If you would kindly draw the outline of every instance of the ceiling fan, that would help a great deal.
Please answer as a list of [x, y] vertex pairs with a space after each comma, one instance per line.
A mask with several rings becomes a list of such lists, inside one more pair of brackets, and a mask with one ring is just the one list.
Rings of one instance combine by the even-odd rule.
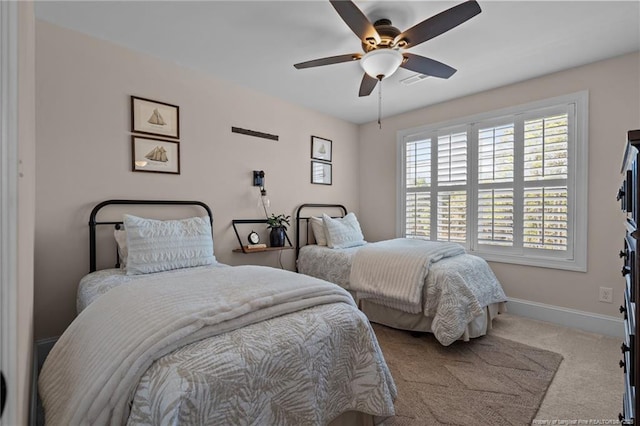
[[359, 60], [365, 72], [360, 87], [359, 96], [369, 96], [379, 81], [391, 75], [400, 67], [422, 74], [447, 79], [455, 73], [456, 69], [432, 59], [407, 52], [406, 50], [442, 34], [463, 23], [481, 12], [479, 5], [475, 0], [466, 1], [427, 19], [402, 32], [393, 26], [389, 19], [379, 19], [372, 24], [359, 8], [350, 0], [329, 0], [342, 19], [361, 40], [364, 53], [353, 53], [317, 59], [295, 64], [295, 69], [301, 69]]

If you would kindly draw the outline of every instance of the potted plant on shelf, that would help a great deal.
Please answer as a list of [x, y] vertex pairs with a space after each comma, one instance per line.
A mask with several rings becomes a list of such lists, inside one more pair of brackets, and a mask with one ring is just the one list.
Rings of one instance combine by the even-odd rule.
[[283, 247], [285, 242], [285, 232], [289, 223], [290, 216], [288, 215], [280, 214], [276, 216], [275, 214], [271, 214], [267, 219], [267, 228], [271, 229], [270, 234], [270, 247]]

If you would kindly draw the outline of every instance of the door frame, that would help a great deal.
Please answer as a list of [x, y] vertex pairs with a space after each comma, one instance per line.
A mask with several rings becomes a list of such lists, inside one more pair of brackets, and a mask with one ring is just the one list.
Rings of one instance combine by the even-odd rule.
[[18, 180], [18, 14], [19, 2], [9, 1], [0, 1], [0, 324], [0, 369], [4, 375], [7, 385], [6, 405], [0, 421], [0, 425], [11, 425], [16, 423], [18, 417], [17, 380], [16, 374], [18, 365], [17, 342], [17, 256], [18, 246], [17, 242]]

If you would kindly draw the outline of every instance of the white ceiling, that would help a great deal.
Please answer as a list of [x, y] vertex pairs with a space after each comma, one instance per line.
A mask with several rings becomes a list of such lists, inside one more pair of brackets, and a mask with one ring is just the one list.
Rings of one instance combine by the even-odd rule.
[[[37, 18], [190, 67], [321, 112], [356, 123], [376, 121], [378, 112], [377, 88], [369, 97], [359, 98], [357, 94], [363, 73], [358, 63], [344, 63], [296, 71], [292, 64], [313, 59], [341, 54], [362, 52], [359, 39], [346, 25], [328, 1], [265, 1], [38, 1], [35, 7]], [[478, 1], [483, 12], [445, 34], [408, 50], [413, 53], [433, 58], [459, 70], [449, 79], [427, 78], [409, 87], [399, 81], [415, 74], [402, 68], [382, 83], [383, 115], [388, 116], [557, 71], [640, 50], [640, 1]], [[459, 1], [361, 1], [354, 2], [372, 22], [385, 16], [402, 31], [427, 18], [456, 5]]]

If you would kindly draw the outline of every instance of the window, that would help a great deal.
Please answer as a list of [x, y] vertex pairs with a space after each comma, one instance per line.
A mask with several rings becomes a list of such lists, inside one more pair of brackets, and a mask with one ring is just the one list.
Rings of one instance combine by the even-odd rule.
[[444, 123], [401, 131], [398, 136], [400, 164], [398, 232], [401, 236], [462, 243], [471, 252], [488, 260], [581, 271], [586, 271], [587, 100], [587, 92], [570, 95]]

